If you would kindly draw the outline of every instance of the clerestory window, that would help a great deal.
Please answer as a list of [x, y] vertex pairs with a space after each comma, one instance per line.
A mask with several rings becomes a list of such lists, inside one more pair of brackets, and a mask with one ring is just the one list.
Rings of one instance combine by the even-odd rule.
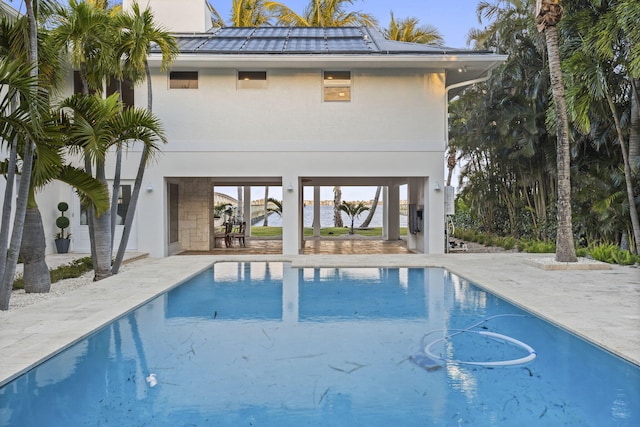
[[351, 90], [352, 88], [351, 71], [323, 71], [323, 102], [351, 102]]
[[267, 86], [267, 71], [238, 71], [237, 76], [237, 89], [265, 89]]
[[172, 71], [169, 75], [169, 89], [198, 89], [198, 71]]

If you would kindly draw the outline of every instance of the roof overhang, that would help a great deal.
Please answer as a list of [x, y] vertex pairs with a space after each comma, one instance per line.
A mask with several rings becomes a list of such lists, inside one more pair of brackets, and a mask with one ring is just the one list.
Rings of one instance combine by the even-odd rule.
[[[488, 76], [491, 70], [503, 63], [507, 59], [506, 55], [487, 53], [420, 55], [405, 55], [401, 54], [391, 55], [317, 55], [311, 54], [307, 55], [233, 54], [214, 54], [182, 53], [177, 57], [172, 66], [175, 69], [195, 68], [199, 69], [206, 68], [286, 69], [324, 69], [328, 68], [371, 69], [416, 69], [432, 72], [441, 72], [446, 74], [446, 86], [456, 85]], [[159, 67], [161, 62], [161, 56], [157, 54], [151, 54], [148, 61], [151, 66]]]

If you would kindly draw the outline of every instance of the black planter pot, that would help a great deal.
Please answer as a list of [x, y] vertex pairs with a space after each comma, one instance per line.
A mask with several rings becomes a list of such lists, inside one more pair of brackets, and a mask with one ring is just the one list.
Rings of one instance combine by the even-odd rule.
[[71, 239], [68, 238], [64, 239], [55, 239], [56, 248], [58, 254], [68, 253], [69, 248], [70, 244], [70, 240]]

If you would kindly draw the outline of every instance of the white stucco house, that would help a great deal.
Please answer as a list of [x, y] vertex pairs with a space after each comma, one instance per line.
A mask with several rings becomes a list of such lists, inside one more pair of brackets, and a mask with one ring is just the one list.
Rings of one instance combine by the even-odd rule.
[[[181, 52], [169, 71], [160, 71], [160, 54], [154, 51], [149, 58], [152, 71], [153, 111], [163, 122], [169, 141], [156, 161], [147, 170], [128, 248], [149, 253], [153, 257], [164, 257], [181, 250], [208, 250], [213, 247], [213, 196], [216, 186], [246, 186], [245, 203], [250, 200], [249, 186], [281, 186], [283, 197], [283, 254], [299, 254], [303, 245], [302, 207], [304, 188], [324, 186], [384, 186], [384, 239], [399, 239], [399, 187], [406, 184], [408, 203], [415, 208], [415, 224], [406, 241], [409, 248], [420, 253], [444, 253], [444, 156], [447, 145], [447, 105], [450, 98], [463, 87], [482, 80], [506, 58], [488, 51], [473, 51], [388, 41], [376, 30], [360, 27], [338, 28], [213, 28], [205, 0], [141, 0], [141, 7], [151, 6], [157, 21], [176, 34]], [[57, 201], [70, 201], [73, 239], [71, 251], [89, 252], [88, 233], [78, 201], [70, 189], [61, 185], [50, 188], [38, 196], [48, 237], [48, 252], [53, 252]], [[124, 184], [133, 185], [140, 153], [129, 153], [123, 167]], [[133, 89], [134, 104], [146, 107], [147, 91], [145, 82]], [[73, 92], [73, 77], [68, 77], [67, 92]], [[125, 185], [122, 197], [126, 202], [128, 189]], [[123, 0], [125, 9], [133, 2]]]

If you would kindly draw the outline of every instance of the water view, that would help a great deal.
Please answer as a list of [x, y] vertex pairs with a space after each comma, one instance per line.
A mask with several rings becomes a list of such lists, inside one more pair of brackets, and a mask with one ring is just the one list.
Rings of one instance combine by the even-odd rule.
[[[320, 224], [321, 228], [334, 226], [333, 215], [333, 206], [321, 205], [320, 208]], [[313, 223], [313, 205], [304, 206], [303, 212], [304, 216], [304, 227], [312, 227]], [[375, 212], [369, 227], [382, 227], [383, 207], [379, 205]], [[274, 213], [269, 216], [268, 222], [269, 226], [282, 226], [282, 220], [280, 216]], [[367, 217], [368, 211], [356, 217], [355, 223], [355, 227], [359, 227]], [[400, 227], [407, 227], [407, 216], [401, 214], [400, 219]], [[349, 227], [351, 219], [342, 211], [342, 216], [344, 225]], [[259, 226], [263, 224], [263, 219], [253, 225]]]

